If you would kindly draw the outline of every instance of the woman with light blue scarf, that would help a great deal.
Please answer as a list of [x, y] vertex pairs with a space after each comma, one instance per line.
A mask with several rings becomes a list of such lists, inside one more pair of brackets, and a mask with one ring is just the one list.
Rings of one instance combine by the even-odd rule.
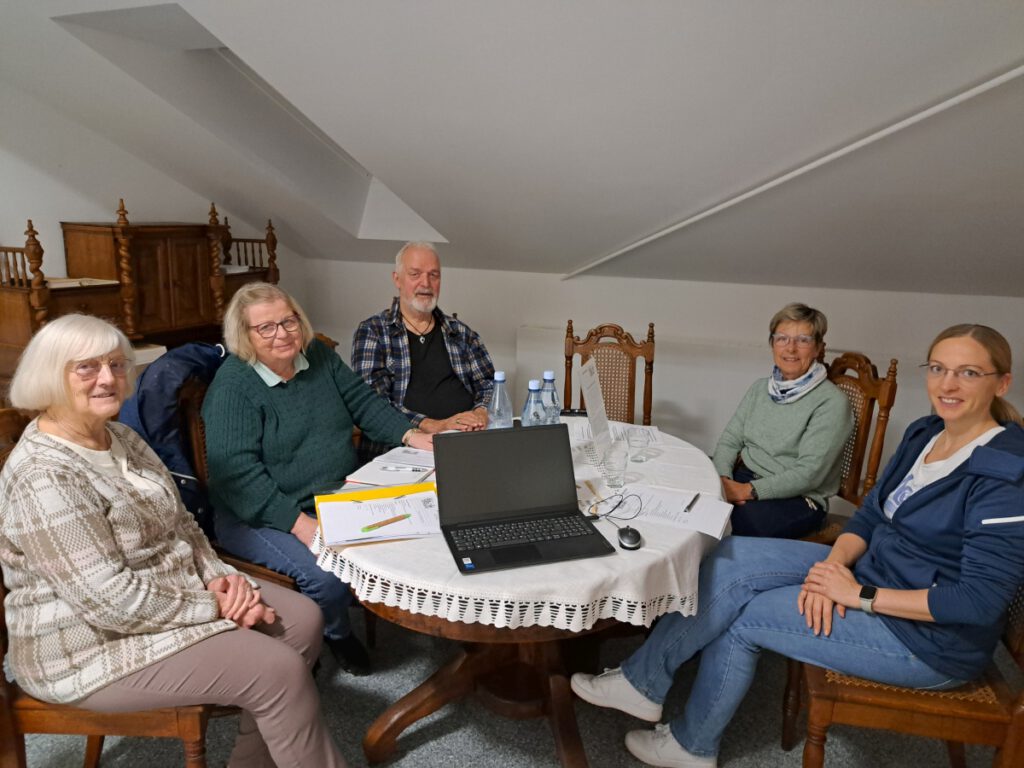
[[829, 497], [839, 489], [841, 451], [854, 425], [847, 398], [827, 379], [825, 367], [817, 361], [824, 348], [827, 319], [821, 311], [796, 302], [783, 307], [771, 320], [769, 341], [775, 361], [770, 378], [754, 381], [724, 431], [711, 458], [722, 480], [723, 498], [734, 505], [731, 521], [734, 535], [799, 538], [817, 530], [825, 519]]

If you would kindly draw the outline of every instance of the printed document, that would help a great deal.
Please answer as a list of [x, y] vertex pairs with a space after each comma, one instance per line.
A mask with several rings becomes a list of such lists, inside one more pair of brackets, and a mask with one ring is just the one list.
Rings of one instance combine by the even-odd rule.
[[433, 474], [434, 468], [433, 452], [401, 446], [377, 457], [345, 478], [347, 482], [376, 486], [389, 486], [410, 484], [423, 482]]
[[714, 495], [706, 493], [681, 492], [664, 489], [638, 486], [630, 486], [629, 492], [640, 497], [642, 504], [639, 518], [649, 518], [674, 524], [687, 529], [699, 531], [719, 539], [723, 536], [731, 515], [732, 505], [718, 499]]
[[323, 542], [329, 546], [429, 536], [440, 533], [436, 488], [432, 482], [409, 486], [374, 489], [316, 497], [316, 507]]

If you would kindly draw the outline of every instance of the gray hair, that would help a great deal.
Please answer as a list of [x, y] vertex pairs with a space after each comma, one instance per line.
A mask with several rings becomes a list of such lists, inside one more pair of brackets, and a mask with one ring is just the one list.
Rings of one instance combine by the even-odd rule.
[[422, 249], [427, 250], [433, 253], [440, 263], [440, 259], [436, 248], [432, 243], [424, 241], [412, 241], [406, 243], [397, 253], [395, 259], [395, 271], [400, 272], [402, 265], [404, 256], [407, 251], [413, 249]]
[[127, 378], [129, 395], [133, 389], [135, 376], [134, 371], [135, 353], [129, 341], [122, 331], [107, 321], [95, 316], [80, 314], [69, 314], [54, 319], [38, 330], [22, 353], [10, 387], [9, 399], [15, 408], [40, 411], [53, 407], [68, 407], [71, 403], [67, 371], [69, 363], [96, 358], [116, 352], [122, 353], [130, 365]]
[[814, 336], [817, 343], [822, 343], [828, 328], [828, 322], [826, 316], [821, 311], [800, 303], [790, 303], [777, 312], [770, 321], [770, 330], [769, 343], [771, 343], [771, 336], [780, 324], [787, 321], [792, 322], [809, 323], [812, 327]]
[[258, 358], [249, 334], [249, 326], [246, 314], [247, 309], [254, 305], [283, 300], [299, 318], [302, 338], [301, 347], [304, 353], [315, 336], [306, 314], [298, 303], [286, 292], [274, 284], [262, 282], [245, 283], [233, 296], [225, 312], [223, 323], [223, 335], [227, 350], [246, 362], [253, 362]]

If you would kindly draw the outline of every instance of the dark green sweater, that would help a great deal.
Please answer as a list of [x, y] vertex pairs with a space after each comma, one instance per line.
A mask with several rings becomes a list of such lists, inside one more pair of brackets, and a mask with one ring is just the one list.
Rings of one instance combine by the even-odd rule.
[[204, 399], [203, 410], [209, 468], [210, 496], [216, 508], [230, 512], [250, 525], [290, 531], [300, 510], [313, 511], [313, 493], [330, 485], [339, 485], [358, 465], [352, 442], [352, 429], [355, 424], [375, 441], [397, 445], [412, 424], [386, 401], [382, 399], [331, 350], [314, 339], [305, 353], [310, 366], [289, 381], [269, 387], [251, 366], [231, 354], [219, 369]]

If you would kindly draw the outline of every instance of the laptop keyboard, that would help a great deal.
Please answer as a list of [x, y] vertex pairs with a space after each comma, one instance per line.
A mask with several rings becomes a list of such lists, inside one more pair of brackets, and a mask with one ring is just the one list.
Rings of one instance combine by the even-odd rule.
[[452, 540], [460, 551], [470, 551], [480, 549], [561, 539], [591, 534], [592, 529], [581, 516], [574, 515], [562, 517], [533, 519], [489, 524], [450, 530]]

